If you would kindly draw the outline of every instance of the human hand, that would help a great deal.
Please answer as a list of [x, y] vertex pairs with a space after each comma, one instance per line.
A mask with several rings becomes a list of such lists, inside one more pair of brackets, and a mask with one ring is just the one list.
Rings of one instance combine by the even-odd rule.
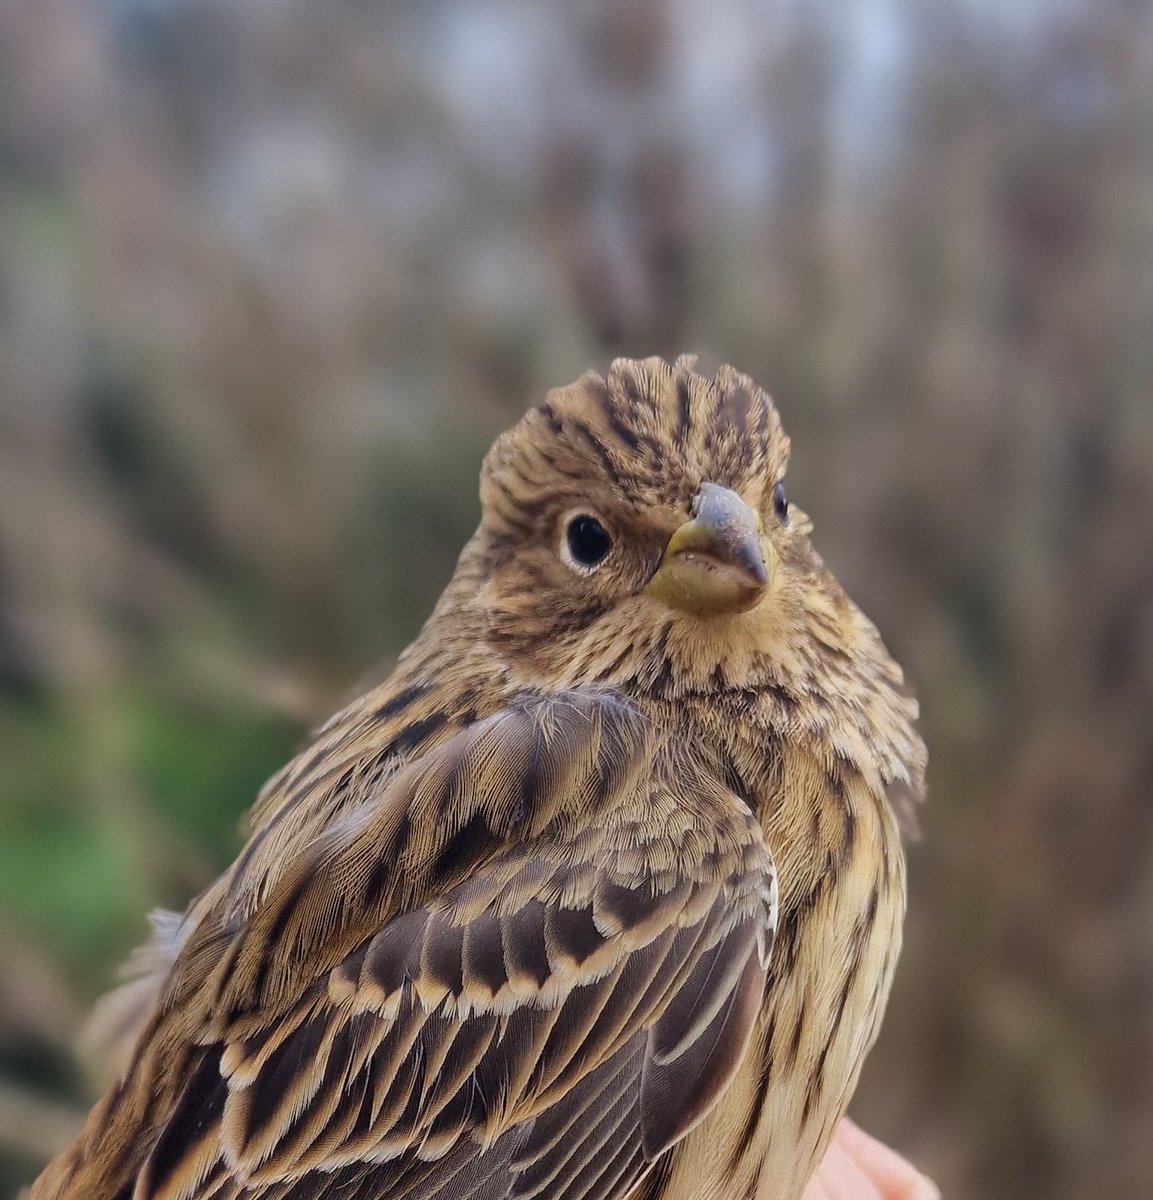
[[823, 1160], [804, 1193], [803, 1200], [940, 1200], [939, 1188], [897, 1153], [863, 1131], [846, 1118], [841, 1123]]

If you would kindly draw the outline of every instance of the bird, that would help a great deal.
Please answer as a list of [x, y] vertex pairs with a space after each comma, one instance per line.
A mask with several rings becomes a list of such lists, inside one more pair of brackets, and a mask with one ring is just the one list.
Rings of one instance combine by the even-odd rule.
[[789, 441], [770, 395], [731, 366], [708, 372], [689, 356], [625, 360], [552, 391], [494, 443], [481, 468], [481, 519], [431, 617], [386, 679], [317, 729], [260, 793], [249, 815], [251, 835], [233, 864], [179, 915], [161, 921], [133, 993], [139, 1011], [124, 1068], [79, 1133], [32, 1186], [38, 1200], [797, 1200], [830, 1140], [877, 1034], [899, 952], [906, 894], [903, 825], [924, 792], [925, 755], [916, 702], [879, 634], [811, 547], [812, 522], [784, 490]]

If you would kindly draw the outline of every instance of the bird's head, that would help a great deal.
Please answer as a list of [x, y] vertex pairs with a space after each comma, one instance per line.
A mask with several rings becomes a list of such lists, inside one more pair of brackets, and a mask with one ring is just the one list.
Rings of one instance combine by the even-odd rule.
[[486, 459], [481, 483], [482, 519], [474, 545], [489, 638], [513, 674], [548, 688], [603, 682], [659, 689], [667, 693], [709, 685], [748, 686], [756, 674], [785, 675], [802, 668], [813, 617], [834, 627], [848, 603], [809, 546], [809, 520], [786, 499], [784, 479], [790, 446], [771, 398], [748, 378], [725, 366], [712, 377], [697, 372], [695, 360], [684, 356], [671, 365], [659, 359], [614, 361], [606, 379], [590, 372], [571, 386], [556, 390], [497, 441]]

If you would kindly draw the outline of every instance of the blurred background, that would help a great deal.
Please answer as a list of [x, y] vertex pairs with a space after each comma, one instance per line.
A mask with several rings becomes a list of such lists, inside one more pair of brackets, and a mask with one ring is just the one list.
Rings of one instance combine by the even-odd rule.
[[535, 398], [616, 355], [700, 351], [746, 370], [775, 394], [795, 444], [789, 491], [817, 520], [817, 544], [916, 681], [931, 751], [931, 799], [912, 858], [911, 917], [896, 993], [853, 1112], [936, 1177], [951, 1200], [1153, 1195], [1153, 11], [1138, 0], [811, 0], [787, 2], [424, 0], [378, 5], [349, 0], [0, 0], [0, 1192], [26, 1181], [73, 1127], [93, 1087], [73, 1050], [84, 1015], [160, 904], [179, 908], [236, 853], [242, 811], [308, 727], [394, 658], [428, 612], [477, 516], [476, 475], [486, 445]]

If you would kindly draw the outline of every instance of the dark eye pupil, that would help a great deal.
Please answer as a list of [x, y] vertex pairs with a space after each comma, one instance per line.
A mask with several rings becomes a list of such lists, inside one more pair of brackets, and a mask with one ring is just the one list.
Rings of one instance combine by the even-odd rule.
[[610, 536], [598, 520], [588, 514], [581, 514], [571, 519], [567, 531], [567, 545], [574, 562], [583, 567], [593, 567], [599, 564], [607, 555], [612, 545]]
[[778, 483], [775, 487], [773, 493], [773, 504], [775, 513], [778, 519], [784, 521], [788, 514], [789, 506], [784, 487], [782, 483]]

